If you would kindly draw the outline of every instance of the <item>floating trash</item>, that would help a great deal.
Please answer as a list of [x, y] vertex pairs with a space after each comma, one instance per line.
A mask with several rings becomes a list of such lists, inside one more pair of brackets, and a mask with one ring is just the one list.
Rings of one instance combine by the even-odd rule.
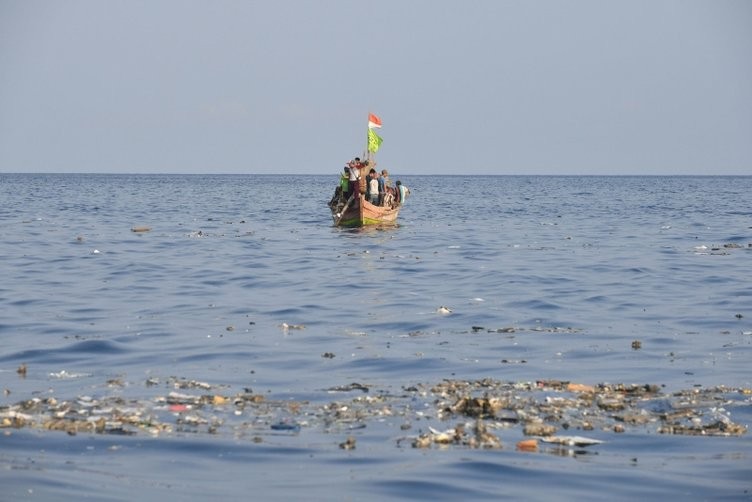
[[350, 450], [355, 448], [356, 442], [355, 438], [353, 436], [349, 436], [344, 442], [339, 444], [340, 449]]
[[284, 330], [282, 331], [293, 330], [301, 330], [305, 329], [305, 326], [301, 324], [289, 324], [285, 322], [280, 325], [280, 327]]
[[[124, 398], [121, 388], [135, 389], [134, 383], [123, 381], [114, 388], [105, 381], [92, 394], [66, 399], [51, 396], [36, 397], [0, 407], [0, 426], [9, 435], [11, 429], [28, 428], [79, 434], [139, 435], [161, 436], [177, 433], [223, 434], [260, 443], [263, 434], [296, 433], [304, 426], [326, 433], [345, 434], [366, 428], [370, 423], [395, 427], [395, 432], [418, 429], [417, 435], [396, 439], [396, 445], [425, 449], [467, 448], [472, 449], [499, 449], [505, 434], [531, 436], [513, 443], [517, 451], [551, 453], [550, 449], [540, 449], [541, 444], [580, 447], [596, 446], [607, 441], [583, 435], [563, 435], [562, 431], [592, 431], [600, 436], [633, 432], [702, 436], [738, 437], [747, 434], [747, 427], [732, 420], [732, 412], [736, 406], [749, 406], [752, 389], [719, 386], [664, 393], [659, 385], [614, 383], [588, 384], [563, 380], [503, 381], [488, 378], [476, 380], [444, 380], [435, 384], [412, 383], [397, 390], [354, 382], [331, 387], [322, 392], [341, 393], [342, 399], [326, 403], [273, 398], [246, 388], [237, 393], [217, 391], [231, 386], [186, 378], [150, 376], [142, 385], [150, 398]], [[339, 443], [341, 449], [354, 449], [355, 439]], [[79, 376], [62, 371], [55, 376], [62, 378]], [[112, 390], [116, 395], [97, 395]]]
[[454, 428], [443, 431], [439, 431], [429, 426], [429, 432], [420, 435], [412, 440], [411, 444], [415, 448], [428, 448], [434, 445], [444, 446], [451, 445], [459, 445], [474, 448], [501, 448], [502, 444], [500, 439], [494, 434], [489, 431], [487, 425], [480, 419], [475, 422], [471, 433], [467, 433], [467, 426], [464, 424], [457, 424]]
[[285, 431], [296, 432], [300, 431], [300, 425], [296, 423], [279, 422], [271, 425], [270, 428], [276, 431]]
[[346, 385], [332, 387], [326, 390], [330, 392], [348, 392], [356, 390], [368, 393], [369, 389], [368, 386], [354, 382], [353, 383]]
[[91, 374], [83, 373], [70, 373], [65, 370], [61, 370], [60, 372], [55, 373], [51, 373], [48, 375], [52, 378], [61, 379], [71, 379], [82, 378], [91, 376]]
[[526, 440], [522, 440], [517, 442], [516, 446], [516, 450], [529, 452], [534, 452], [538, 450], [538, 439], [528, 439]]
[[601, 444], [603, 443], [603, 441], [595, 439], [579, 436], [551, 436], [549, 437], [540, 438], [541, 442], [570, 446], [574, 446], [583, 447]]

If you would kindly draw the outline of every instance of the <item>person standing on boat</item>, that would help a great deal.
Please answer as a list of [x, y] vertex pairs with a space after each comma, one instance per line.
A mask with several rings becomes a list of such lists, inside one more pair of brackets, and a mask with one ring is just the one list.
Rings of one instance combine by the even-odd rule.
[[367, 197], [370, 203], [375, 205], [379, 205], [379, 189], [378, 174], [375, 169], [371, 168], [369, 174], [367, 178]]
[[377, 173], [378, 197], [378, 205], [383, 207], [386, 193], [386, 181], [385, 176], [386, 170], [382, 170], [381, 173]]
[[357, 200], [359, 199], [361, 191], [360, 190], [360, 179], [359, 158], [356, 158], [355, 161], [351, 162], [349, 166], [350, 171], [349, 178], [349, 191], [352, 197]]
[[346, 165], [340, 179], [340, 187], [342, 196], [345, 201], [349, 196], [349, 188], [350, 168]]
[[390, 187], [391, 184], [389, 178], [389, 174], [387, 170], [385, 169], [384, 168], [381, 172], [381, 177], [383, 178], [385, 187]]

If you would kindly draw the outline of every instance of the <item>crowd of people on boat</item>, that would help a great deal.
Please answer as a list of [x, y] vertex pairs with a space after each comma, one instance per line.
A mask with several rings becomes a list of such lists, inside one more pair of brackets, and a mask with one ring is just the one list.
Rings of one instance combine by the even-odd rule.
[[332, 202], [336, 200], [349, 200], [351, 196], [355, 200], [359, 200], [362, 192], [365, 196], [365, 200], [374, 205], [391, 207], [403, 203], [409, 194], [409, 189], [398, 180], [395, 186], [391, 185], [388, 172], [385, 168], [379, 172], [374, 167], [370, 167], [369, 160], [361, 161], [360, 157], [356, 157], [346, 164], [340, 178], [340, 182], [335, 192]]

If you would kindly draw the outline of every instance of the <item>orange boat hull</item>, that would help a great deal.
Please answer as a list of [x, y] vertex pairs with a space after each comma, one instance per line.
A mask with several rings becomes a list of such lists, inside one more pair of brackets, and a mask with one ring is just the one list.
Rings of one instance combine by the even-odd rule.
[[335, 225], [341, 227], [359, 227], [377, 225], [395, 225], [401, 206], [397, 205], [392, 207], [388, 206], [378, 206], [370, 203], [361, 195], [358, 205], [354, 203], [341, 214], [337, 212], [337, 208], [332, 208], [332, 215]]

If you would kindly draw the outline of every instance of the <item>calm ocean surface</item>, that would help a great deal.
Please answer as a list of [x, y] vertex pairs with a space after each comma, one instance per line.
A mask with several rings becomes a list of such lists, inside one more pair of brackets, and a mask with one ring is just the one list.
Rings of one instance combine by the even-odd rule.
[[[415, 449], [408, 440], [433, 427], [443, 431], [458, 421], [443, 422], [408, 389], [455, 379], [521, 382], [560, 380], [592, 385], [608, 382], [658, 385], [666, 392], [722, 386], [752, 389], [752, 177], [672, 177], [394, 176], [412, 189], [396, 228], [359, 231], [334, 228], [326, 205], [339, 176], [43, 175], [0, 174], [0, 338], [0, 405], [6, 407], [35, 397], [77, 402], [120, 398], [121, 407], [156, 409], [171, 431], [127, 435], [65, 432], [32, 427], [0, 428], [0, 500], [187, 500], [196, 499], [283, 500], [666, 499], [748, 499], [752, 497], [752, 438], [657, 434], [651, 427], [628, 427], [624, 433], [603, 430], [568, 432], [605, 441], [584, 450], [515, 451], [522, 427], [499, 428], [502, 449], [473, 449], [461, 445]], [[195, 412], [209, 423], [186, 424], [162, 399], [172, 393], [218, 396], [253, 392], [273, 404], [264, 413], [207, 406]], [[378, 398], [370, 406], [384, 411], [362, 420], [325, 421], [318, 410], [332, 403], [351, 408], [353, 398]], [[737, 397], [712, 406], [740, 425], [752, 426], [751, 395], [737, 392]], [[349, 435], [357, 441], [354, 450], [339, 447]]]

